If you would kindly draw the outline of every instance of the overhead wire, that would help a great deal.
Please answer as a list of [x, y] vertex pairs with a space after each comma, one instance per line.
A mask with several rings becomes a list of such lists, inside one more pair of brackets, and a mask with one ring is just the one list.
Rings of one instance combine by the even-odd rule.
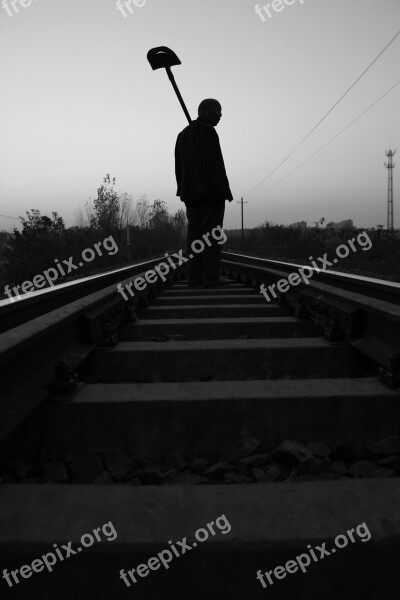
[[1, 214], [0, 213], [0, 217], [1, 217], [14, 220], [19, 220], [19, 218], [9, 216]]
[[275, 187], [288, 178], [292, 175], [307, 163], [341, 135], [381, 101], [398, 86], [400, 85], [400, 80], [396, 83], [373, 103], [355, 118], [347, 125], [311, 155], [307, 158], [299, 165], [279, 180], [252, 198], [254, 199], [260, 196], [265, 193], [269, 190]]
[[312, 134], [326, 119], [365, 75], [394, 42], [400, 35], [400, 29], [389, 41], [373, 60], [368, 65], [350, 86], [334, 104], [316, 124], [289, 153], [284, 159], [255, 186], [248, 191], [244, 196], [248, 197], [275, 173], [304, 143]]

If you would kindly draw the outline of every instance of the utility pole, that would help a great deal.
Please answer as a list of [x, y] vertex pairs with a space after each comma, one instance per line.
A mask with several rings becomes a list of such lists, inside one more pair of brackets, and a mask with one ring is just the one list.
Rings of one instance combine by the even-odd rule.
[[387, 230], [393, 232], [394, 227], [393, 216], [393, 170], [395, 166], [393, 162], [393, 157], [397, 150], [392, 151], [390, 148], [386, 153], [388, 160], [385, 164], [385, 166], [388, 170], [388, 196], [387, 219]]
[[128, 222], [127, 221], [126, 230], [126, 241], [128, 260], [130, 264], [131, 261], [131, 252], [130, 233], [130, 226]]
[[241, 201], [236, 203], [241, 204], [241, 222], [242, 238], [244, 238], [244, 218], [243, 205], [248, 203], [243, 201], [243, 197], [241, 197]]

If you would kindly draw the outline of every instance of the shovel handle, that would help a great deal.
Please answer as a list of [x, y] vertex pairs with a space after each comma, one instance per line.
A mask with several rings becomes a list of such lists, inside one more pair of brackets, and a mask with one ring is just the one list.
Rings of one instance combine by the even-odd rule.
[[175, 79], [171, 70], [170, 66], [167, 66], [166, 69], [167, 74], [170, 81], [174, 89], [180, 103], [187, 119], [189, 123], [189, 125], [192, 121], [192, 120], [185, 104], [178, 87], [175, 81]]

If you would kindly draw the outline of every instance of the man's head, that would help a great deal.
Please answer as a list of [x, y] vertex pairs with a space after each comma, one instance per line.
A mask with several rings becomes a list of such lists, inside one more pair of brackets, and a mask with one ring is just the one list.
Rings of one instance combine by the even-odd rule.
[[221, 105], [217, 100], [213, 99], [204, 99], [200, 104], [198, 108], [198, 116], [212, 125], [215, 126], [219, 123], [222, 115], [222, 109]]

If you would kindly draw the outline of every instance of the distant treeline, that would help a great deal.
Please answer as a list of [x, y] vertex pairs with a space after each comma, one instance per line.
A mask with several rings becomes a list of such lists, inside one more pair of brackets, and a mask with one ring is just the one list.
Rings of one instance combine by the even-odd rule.
[[[245, 231], [244, 239], [238, 235], [236, 229], [232, 236], [228, 230], [228, 241], [223, 249], [227, 250], [248, 253], [256, 256], [310, 265], [310, 257], [317, 259], [327, 254], [328, 259], [336, 257], [336, 250], [341, 244], [348, 245], [349, 241], [361, 234], [365, 231], [372, 244], [368, 250], [370, 244], [365, 243], [364, 249], [355, 241], [356, 252], [350, 251], [348, 256], [339, 260], [331, 269], [400, 282], [400, 231], [388, 232], [380, 226], [364, 230], [350, 227], [338, 230], [331, 227], [322, 227], [325, 219], [321, 219], [314, 227], [304, 229], [266, 223], [254, 229]], [[367, 239], [363, 235], [362, 240]]]
[[[187, 223], [184, 208], [173, 214], [169, 213], [165, 202], [157, 200], [150, 203], [144, 195], [134, 204], [130, 196], [115, 191], [115, 181], [107, 175], [98, 189], [96, 198], [87, 201], [83, 209], [77, 209], [75, 226], [67, 228], [62, 217], [53, 211], [51, 217], [45, 216], [35, 209], [27, 212], [26, 217], [20, 217], [22, 232], [15, 229], [13, 233], [0, 232], [0, 284], [2, 289], [6, 285], [14, 286], [33, 279], [37, 275], [74, 256], [74, 263], [79, 262], [83, 251], [100, 243], [111, 236], [119, 250], [114, 253], [103, 252], [64, 277], [60, 275], [56, 283], [125, 265], [131, 262], [185, 248], [185, 239]], [[254, 229], [246, 229], [243, 239], [239, 229], [227, 231], [228, 241], [223, 250], [237, 251], [268, 258], [306, 264], [327, 254], [328, 259], [335, 257], [337, 247], [360, 235], [364, 230], [353, 228], [337, 230], [330, 226], [325, 226], [323, 218], [310, 228], [298, 228], [272, 224], [268, 222]], [[362, 247], [355, 241], [356, 252], [351, 251], [347, 257], [339, 260], [333, 269], [400, 282], [400, 232], [389, 233], [380, 226], [365, 230], [372, 247]]]
[[[63, 265], [62, 261], [74, 256], [74, 265], [83, 262], [83, 266], [64, 277], [59, 276], [57, 283], [73, 278], [79, 277], [124, 265], [130, 262], [164, 253], [168, 251], [184, 248], [186, 228], [186, 213], [182, 208], [174, 214], [169, 213], [165, 202], [156, 199], [151, 205], [144, 195], [134, 206], [131, 198], [117, 193], [114, 188], [116, 180], [107, 176], [98, 190], [96, 199], [87, 202], [83, 210], [78, 208], [75, 226], [67, 228], [62, 217], [53, 212], [51, 217], [41, 215], [39, 210], [33, 209], [27, 212], [26, 218], [20, 217], [22, 232], [15, 229], [12, 234], [4, 232], [0, 233], [0, 282], [3, 288], [6, 284], [13, 286], [28, 280], [32, 281], [35, 276], [50, 268], [56, 267], [56, 261]], [[104, 249], [101, 256], [97, 256], [89, 262], [80, 261], [83, 250], [93, 247], [111, 235], [119, 250], [109, 255]], [[128, 248], [128, 229], [130, 245]]]

